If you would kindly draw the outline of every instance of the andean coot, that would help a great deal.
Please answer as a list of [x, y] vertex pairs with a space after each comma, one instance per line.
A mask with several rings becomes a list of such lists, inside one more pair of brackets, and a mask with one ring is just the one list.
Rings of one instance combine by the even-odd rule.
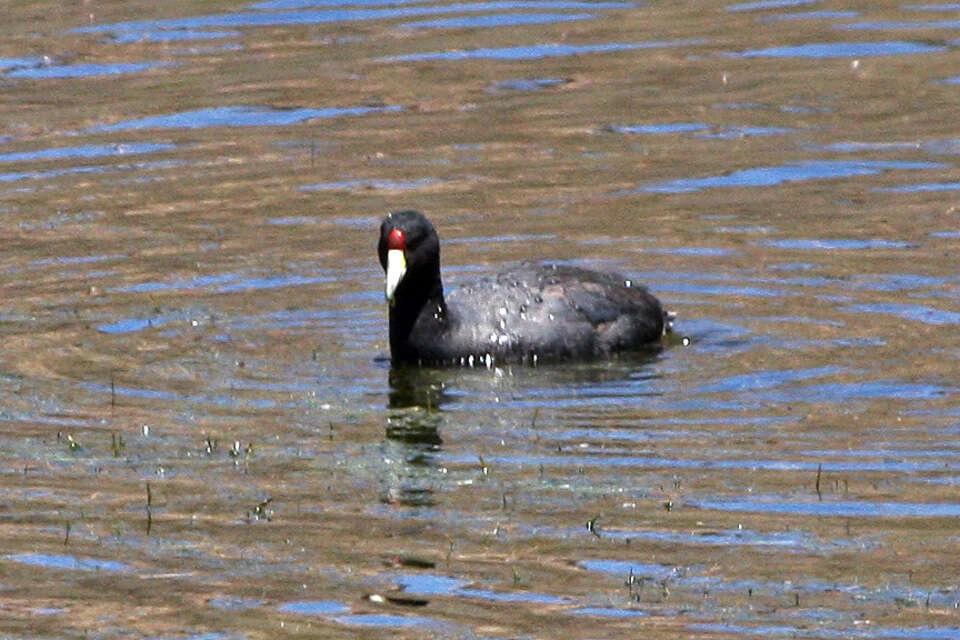
[[671, 324], [658, 299], [646, 289], [617, 274], [560, 265], [536, 265], [527, 263], [454, 290], [445, 297], [440, 274], [440, 243], [434, 227], [422, 213], [410, 210], [390, 213], [381, 224], [378, 248], [379, 260], [386, 273], [385, 295], [389, 305], [389, 333], [392, 361], [426, 364], [490, 365], [497, 362], [526, 362], [601, 357], [615, 352], [659, 344]]

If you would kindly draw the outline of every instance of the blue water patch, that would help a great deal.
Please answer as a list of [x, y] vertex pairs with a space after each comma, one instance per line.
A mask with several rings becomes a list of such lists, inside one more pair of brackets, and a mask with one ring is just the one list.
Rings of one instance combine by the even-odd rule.
[[62, 271], [58, 273], [62, 277], [82, 277], [90, 280], [116, 276], [119, 272], [116, 270], [96, 270], [94, 271]]
[[414, 190], [430, 186], [442, 181], [437, 178], [421, 178], [407, 181], [395, 181], [383, 179], [370, 179], [329, 182], [301, 186], [297, 188], [304, 191], [349, 190]]
[[[151, 281], [109, 288], [110, 293], [148, 292], [165, 291], [200, 290], [204, 289], [217, 293], [225, 293], [255, 289], [267, 289], [314, 284], [334, 281], [335, 277], [327, 275], [306, 275], [291, 273], [277, 275], [255, 276], [235, 272], [202, 276], [186, 280], [164, 281]], [[142, 322], [154, 322], [153, 326], [162, 319], [160, 316], [142, 320]], [[131, 319], [122, 322], [135, 324], [141, 321]]]
[[398, 576], [396, 580], [401, 586], [405, 587], [405, 591], [422, 595], [449, 595], [458, 589], [469, 584], [469, 581], [442, 576], [429, 574], [411, 574]]
[[883, 346], [887, 343], [885, 340], [878, 338], [851, 338], [849, 339], [837, 339], [832, 341], [832, 344], [843, 347], [852, 347], [856, 348], [871, 347], [878, 347]]
[[760, 17], [759, 22], [772, 22], [811, 19], [851, 19], [860, 16], [860, 12], [856, 11], [809, 11], [805, 12], [800, 12]]
[[608, 130], [618, 133], [641, 134], [667, 134], [693, 132], [708, 130], [711, 126], [704, 123], [669, 123], [665, 124], [627, 125], [611, 125]]
[[746, 102], [734, 102], [732, 103], [715, 103], [710, 106], [714, 109], [731, 110], [770, 110], [774, 109], [787, 113], [829, 113], [835, 110], [830, 107], [819, 105], [805, 105], [791, 104], [778, 106], [764, 103]]
[[757, 499], [690, 500], [685, 504], [695, 508], [721, 511], [770, 513], [796, 515], [848, 517], [891, 517], [895, 518], [910, 517], [940, 517], [951, 518], [960, 517], [960, 503], [913, 503], [903, 502], [809, 501], [768, 500]]
[[296, 274], [283, 274], [283, 275], [253, 278], [245, 278], [237, 282], [221, 285], [213, 290], [217, 293], [224, 293], [253, 290], [281, 288], [331, 282], [336, 281], [336, 278], [329, 276], [308, 276]]
[[549, 595], [526, 591], [518, 592], [495, 592], [487, 589], [465, 588], [469, 581], [430, 574], [400, 574], [393, 579], [403, 587], [405, 593], [420, 595], [453, 595], [502, 602], [532, 602], [548, 604], [561, 604], [569, 601], [566, 599]]
[[390, 62], [477, 59], [510, 60], [538, 59], [543, 58], [598, 53], [693, 45], [702, 44], [706, 40], [698, 39], [688, 39], [686, 40], [622, 43], [609, 43], [590, 45], [573, 45], [557, 43], [501, 48], [485, 48], [461, 51], [447, 51], [420, 53], [381, 57], [377, 61]]
[[247, 6], [251, 9], [270, 10], [281, 10], [302, 9], [314, 7], [366, 6], [391, 5], [400, 5], [420, 3], [425, 0], [264, 0]]
[[811, 150], [843, 151], [848, 152], [871, 151], [921, 150], [935, 154], [950, 154], [954, 155], [960, 153], [960, 139], [953, 138], [949, 139], [915, 140], [884, 142], [875, 142], [853, 141], [841, 142], [823, 145], [804, 145]]
[[874, 304], [859, 304], [847, 306], [840, 309], [842, 311], [876, 313], [892, 315], [916, 322], [933, 325], [951, 325], [960, 324], [960, 313], [932, 308], [920, 305], [916, 305], [893, 303], [878, 303]]
[[385, 627], [437, 626], [439, 622], [429, 618], [417, 616], [406, 616], [387, 614], [356, 614], [348, 616], [338, 616], [333, 619], [337, 622], [347, 625]]
[[110, 323], [100, 325], [96, 327], [96, 330], [108, 334], [119, 334], [136, 332], [151, 328], [162, 326], [179, 318], [169, 316], [156, 316], [148, 318], [126, 318]]
[[[282, 328], [315, 327], [321, 324], [343, 328], [349, 327], [349, 331], [357, 331], [364, 325], [376, 326], [382, 317], [378, 311], [360, 311], [353, 307], [348, 310], [289, 310], [254, 316], [232, 318], [229, 325], [231, 329], [243, 331], [250, 330], [261, 330], [265, 328]], [[370, 291], [369, 296], [371, 302], [383, 302], [382, 292]]]
[[314, 7], [368, 6], [414, 4], [424, 2], [424, 0], [266, 0], [248, 5], [249, 9], [270, 10], [280, 10], [303, 9]]
[[893, 457], [909, 458], [913, 457], [924, 458], [951, 458], [960, 457], [960, 449], [954, 448], [946, 448], [933, 450], [927, 449], [906, 449], [902, 448], [896, 449], [883, 447], [866, 450], [846, 449], [825, 449], [805, 450], [800, 453], [804, 455], [818, 457], [886, 458]]
[[[249, 9], [307, 9], [313, 7], [364, 7], [386, 5], [395, 5], [418, 4], [425, 0], [267, 0], [249, 5]], [[507, 0], [495, 3], [499, 10], [544, 8], [551, 9], [628, 9], [638, 5], [633, 2], [612, 2], [608, 1], [594, 2], [587, 0], [545, 0], [541, 2], [525, 0]], [[465, 6], [469, 7], [475, 5], [471, 4], [464, 5], [452, 5], [454, 10]]]
[[71, 264], [87, 264], [115, 260], [119, 260], [128, 258], [127, 254], [105, 254], [103, 255], [75, 256], [64, 256], [49, 258], [31, 260], [29, 264], [38, 266]]
[[[947, 477], [924, 477], [911, 479], [911, 481], [919, 483], [948, 486], [956, 486], [960, 487], [960, 476], [949, 476]], [[960, 543], [960, 537], [956, 540]]]
[[208, 605], [218, 609], [240, 611], [255, 608], [265, 605], [265, 601], [237, 596], [212, 597], [208, 602]]
[[454, 594], [465, 597], [478, 598], [498, 602], [528, 602], [544, 604], [562, 604], [570, 602], [567, 599], [555, 596], [533, 592], [524, 591], [522, 592], [497, 592], [485, 589], [460, 589]]
[[792, 238], [777, 240], [759, 241], [758, 244], [779, 248], [803, 250], [826, 250], [830, 251], [843, 250], [883, 249], [916, 247], [916, 243], [878, 239], [810, 239]]
[[957, 281], [957, 278], [950, 278], [927, 276], [917, 274], [903, 273], [901, 274], [875, 274], [856, 277], [853, 281], [856, 288], [878, 291], [894, 291], [915, 290], [924, 288], [943, 287]]
[[50, 148], [28, 151], [0, 154], [0, 163], [13, 162], [22, 162], [70, 158], [94, 158], [108, 156], [142, 154], [168, 150], [176, 148], [175, 144], [149, 143], [116, 143], [114, 144], [90, 145], [56, 148]]
[[948, 47], [919, 42], [899, 41], [883, 41], [879, 42], [851, 42], [815, 43], [793, 46], [774, 47], [726, 54], [727, 56], [748, 58], [759, 57], [772, 57], [776, 58], [789, 57], [816, 58], [852, 58], [932, 53], [948, 51]]
[[[646, 470], [660, 469], [729, 470], [815, 472], [822, 467], [822, 471], [839, 472], [896, 472], [900, 473], [923, 472], [954, 472], [960, 470], [960, 465], [942, 461], [929, 462], [893, 460], [838, 461], [827, 464], [803, 460], [759, 459], [691, 459], [645, 456], [610, 455], [604, 450], [597, 455], [575, 455], [567, 453], [563, 456], [513, 455], [483, 456], [487, 463], [499, 465], [539, 466], [559, 468], [600, 467], [609, 471], [615, 469]], [[756, 404], [736, 403], [659, 403], [657, 409], [704, 410], [740, 411], [768, 407], [771, 399], [765, 393], [756, 395], [760, 401]], [[792, 398], [787, 394], [776, 395], [772, 400], [778, 402], [831, 402], [849, 400], [857, 393], [854, 385], [848, 385], [847, 394], [828, 395], [822, 392], [818, 398], [814, 393], [823, 391], [816, 387], [808, 398]], [[445, 454], [438, 456], [447, 463], [476, 464], [476, 456]], [[585, 406], [582, 397], [576, 405], [560, 402], [549, 406]], [[618, 404], [622, 407], [622, 398]]]
[[135, 21], [86, 26], [72, 29], [70, 33], [107, 33], [134, 32], [142, 33], [178, 29], [193, 30], [211, 28], [265, 27], [376, 20], [448, 13], [479, 11], [502, 11], [518, 9], [585, 9], [594, 10], [628, 8], [635, 4], [620, 2], [586, 2], [574, 0], [545, 0], [541, 1], [521, 0], [493, 1], [434, 6], [398, 6], [387, 8], [340, 8], [326, 9], [295, 11], [225, 13], [147, 21]]
[[165, 168], [184, 164], [178, 161], [159, 161], [161, 162], [142, 163], [119, 165], [93, 166], [85, 166], [54, 170], [19, 172], [0, 174], [0, 182], [13, 182], [28, 179], [46, 179], [69, 175], [97, 174], [118, 171], [140, 170], [144, 169]]
[[832, 107], [809, 105], [783, 105], [777, 108], [782, 112], [789, 113], [815, 114], [826, 113], [830, 113], [834, 111]]
[[190, 395], [155, 389], [137, 388], [105, 384], [82, 383], [78, 385], [85, 390], [118, 396], [150, 400], [156, 400], [205, 404], [223, 407], [243, 407], [259, 409], [275, 409], [284, 405], [270, 400], [242, 399], [235, 397], [233, 389], [229, 390], [229, 395]]
[[777, 316], [753, 316], [745, 318], [747, 319], [762, 322], [771, 322], [779, 324], [784, 323], [791, 323], [810, 324], [823, 326], [842, 327], [846, 326], [846, 323], [840, 321], [822, 317], [818, 317], [814, 318], [802, 316], [788, 316], [781, 315]]
[[677, 573], [677, 568], [668, 565], [608, 560], [582, 560], [578, 564], [588, 570], [625, 576], [632, 575], [638, 578], [650, 578], [660, 580], [671, 577]]
[[65, 65], [53, 65], [14, 69], [5, 73], [5, 77], [16, 78], [80, 78], [98, 76], [115, 75], [139, 72], [154, 68], [169, 66], [173, 63], [167, 62], [144, 62], [140, 63], [106, 63], [98, 64], [92, 63]]
[[33, 67], [42, 65], [47, 61], [43, 58], [0, 58], [0, 70], [15, 69], [25, 67]]
[[181, 635], [173, 636], [153, 636], [145, 638], [145, 640], [239, 640], [246, 637], [244, 636], [229, 635], [221, 632], [211, 632], [209, 633], [205, 633], [185, 636]]
[[722, 285], [688, 282], [662, 282], [656, 286], [658, 292], [668, 291], [678, 293], [729, 296], [741, 296], [771, 298], [794, 296], [800, 295], [796, 292], [783, 289], [776, 289], [748, 286]]
[[72, 167], [74, 168], [45, 171], [19, 172], [0, 174], [0, 183], [5, 182], [14, 182], [27, 179], [42, 179], [59, 177], [64, 175], [94, 173], [100, 173], [116, 169], [111, 167]]
[[896, 380], [864, 380], [850, 383], [826, 383], [775, 391], [764, 391], [764, 397], [770, 402], [806, 402], [813, 403], [836, 402], [848, 402], [852, 400], [888, 399], [907, 400], [926, 400], [942, 397], [956, 390], [935, 384], [929, 384]]
[[820, 265], [804, 262], [792, 262], [781, 264], [771, 265], [767, 266], [767, 269], [773, 271], [808, 271], [816, 268]]
[[379, 218], [356, 217], [352, 218], [336, 217], [338, 218], [326, 219], [334, 225], [356, 229], [363, 229], [365, 230], [375, 228], [379, 223]]
[[771, 9], [799, 6], [813, 4], [820, 0], [759, 0], [757, 1], [728, 5], [726, 11], [747, 11]]
[[730, 103], [715, 103], [711, 105], [711, 108], [721, 110], [764, 110], [771, 109], [774, 107], [768, 104], [752, 102], [734, 102]]
[[780, 127], [731, 126], [733, 127], [722, 127], [712, 131], [699, 134], [697, 137], [709, 139], [736, 139], [754, 136], [768, 136], [789, 134], [798, 131], [794, 128]]
[[524, 92], [535, 91], [569, 83], [570, 79], [560, 78], [519, 78], [499, 81], [494, 83], [487, 88], [487, 92], [491, 93], [508, 92]]
[[610, 608], [598, 607], [580, 607], [582, 608], [572, 609], [565, 612], [566, 613], [576, 615], [585, 615], [612, 618], [631, 618], [644, 617], [650, 615], [644, 611], [633, 609]]
[[960, 190], [960, 182], [945, 182], [941, 183], [927, 183], [878, 188], [871, 189], [871, 191], [878, 192], [901, 193], [914, 193], [929, 192], [952, 191]]
[[906, 10], [921, 11], [956, 11], [960, 10], [960, 3], [945, 3], [943, 4], [911, 5], [902, 5], [902, 9]]
[[202, 289], [225, 283], [235, 282], [243, 277], [241, 273], [226, 273], [198, 277], [188, 280], [164, 281], [151, 281], [109, 288], [110, 293], [170, 291]]
[[960, 627], [889, 627], [859, 626], [851, 628], [831, 629], [806, 626], [799, 627], [784, 625], [741, 625], [729, 623], [698, 623], [686, 625], [691, 631], [703, 633], [738, 634], [751, 637], [784, 636], [791, 638], [824, 638], [830, 640], [847, 640], [853, 638], [862, 640], [883, 639], [908, 640], [956, 640], [960, 635]]
[[869, 151], [914, 150], [922, 148], [922, 143], [918, 142], [868, 142], [850, 141], [821, 145], [814, 148], [821, 150], [850, 152]]
[[549, 233], [551, 234], [507, 234], [492, 236], [469, 236], [444, 240], [444, 245], [452, 245], [463, 244], [467, 245], [488, 244], [497, 244], [507, 242], [527, 242], [545, 240], [552, 240], [556, 238], [557, 234]]
[[[743, 226], [725, 226], [715, 227], [711, 230], [717, 233], [730, 234], [734, 233], [751, 234], [768, 234], [777, 232], [779, 228], [772, 226], [755, 226], [745, 225]], [[789, 270], [789, 265], [767, 267], [773, 269]], [[801, 268], [807, 269], [811, 268], [810, 264]]]
[[641, 252], [649, 254], [670, 255], [705, 256], [724, 256], [736, 254], [740, 252], [734, 249], [714, 247], [675, 247], [671, 248], [642, 248], [637, 250]]
[[808, 532], [795, 531], [783, 532], [759, 532], [740, 528], [724, 530], [706, 530], [686, 532], [650, 530], [628, 530], [603, 528], [602, 533], [604, 538], [610, 538], [653, 541], [673, 545], [746, 547], [772, 548], [778, 551], [791, 550], [802, 552], [818, 552], [841, 548], [849, 548], [852, 544], [862, 545], [861, 542], [842, 541], [838, 540], [828, 541], [821, 541]]
[[398, 111], [402, 110], [402, 106], [382, 106], [334, 108], [292, 108], [286, 109], [252, 106], [223, 106], [148, 117], [130, 121], [96, 127], [90, 130], [108, 132], [155, 128], [188, 129], [214, 127], [283, 126], [313, 119], [329, 118]]
[[[608, 9], [629, 8], [637, 6], [635, 2], [574, 0], [544, 0], [540, 1], [520, 0], [504, 0], [493, 3], [500, 10], [535, 8], [572, 9]], [[254, 9], [301, 9], [313, 7], [399, 5], [419, 3], [425, 0], [266, 0], [249, 6]], [[458, 8], [476, 6], [477, 2], [470, 4], [452, 5], [454, 9]]]
[[773, 186], [788, 182], [822, 179], [835, 179], [854, 176], [872, 175], [895, 169], [925, 169], [946, 168], [951, 165], [930, 162], [880, 161], [805, 161], [785, 165], [762, 167], [740, 170], [724, 175], [699, 178], [685, 178], [649, 185], [635, 189], [617, 193], [617, 195], [628, 195], [639, 192], [666, 193], [676, 193], [691, 192], [709, 188], [734, 187], [752, 187]]
[[477, 16], [418, 21], [404, 23], [400, 26], [407, 28], [468, 28], [514, 26], [520, 25], [547, 24], [595, 19], [597, 15], [584, 13], [570, 14], [546, 13], [531, 13], [527, 14], [492, 14]]
[[293, 613], [307, 615], [334, 615], [344, 613], [350, 610], [347, 605], [334, 601], [298, 601], [284, 604], [277, 607], [277, 610], [287, 613]]
[[[244, 331], [268, 328], [285, 328], [314, 327], [326, 320], [329, 325], [346, 326], [345, 319], [355, 329], [366, 321], [373, 325], [381, 317], [378, 312], [370, 310], [366, 312], [353, 309], [348, 311], [340, 310], [326, 310], [322, 311], [310, 310], [288, 310], [254, 316], [234, 316], [228, 321], [221, 319], [218, 324], [227, 326], [232, 330]], [[203, 314], [192, 318], [186, 313], [175, 314], [124, 318], [97, 326], [97, 331], [112, 334], [132, 333], [160, 327], [177, 321], [184, 326], [199, 326], [195, 317], [204, 318]], [[382, 292], [371, 291], [363, 294], [370, 302], [382, 302]]]
[[108, 571], [113, 572], [128, 571], [131, 567], [120, 562], [94, 559], [80, 559], [70, 555], [58, 555], [38, 553], [25, 553], [4, 556], [8, 559], [22, 563], [56, 569], [68, 569], [90, 571]]
[[916, 22], [896, 21], [861, 22], [857, 23], [838, 25], [834, 25], [834, 29], [881, 31], [913, 29], [951, 29], [960, 28], [960, 20], [947, 20], [943, 21], [920, 21]]
[[932, 232], [928, 235], [931, 237], [942, 238], [960, 238], [960, 231], [940, 231], [938, 232]]
[[236, 31], [203, 31], [183, 29], [172, 29], [168, 30], [124, 32], [113, 35], [110, 39], [113, 43], [123, 44], [141, 42], [174, 42], [196, 40], [223, 39], [242, 36], [242, 32]]
[[178, 48], [167, 48], [166, 51], [169, 55], [197, 55], [221, 53], [233, 51], [243, 51], [244, 45], [237, 43], [223, 43], [215, 46], [202, 46], [194, 45]]
[[[320, 216], [292, 216], [290, 217], [284, 217], [272, 218], [267, 221], [268, 224], [280, 226], [291, 225], [321, 224], [328, 222], [328, 219]], [[370, 225], [371, 229], [375, 225], [375, 221], [371, 220]]]
[[808, 369], [770, 370], [732, 376], [723, 379], [694, 389], [698, 393], [716, 393], [766, 389], [783, 385], [788, 383], [837, 374], [844, 371], [844, 367], [834, 366]]

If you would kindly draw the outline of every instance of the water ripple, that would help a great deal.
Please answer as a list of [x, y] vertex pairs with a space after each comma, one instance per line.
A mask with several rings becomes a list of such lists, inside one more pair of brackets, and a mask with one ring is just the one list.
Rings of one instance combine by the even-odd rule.
[[615, 195], [627, 195], [641, 192], [664, 193], [675, 193], [690, 192], [708, 188], [729, 187], [760, 187], [773, 186], [787, 182], [821, 179], [834, 179], [855, 176], [873, 175], [890, 170], [912, 170], [946, 168], [951, 165], [931, 162], [883, 161], [805, 161], [785, 165], [760, 167], [735, 171], [729, 174], [702, 178], [685, 178], [654, 184], [623, 192]]
[[373, 113], [402, 111], [401, 106], [370, 106], [335, 108], [295, 108], [285, 109], [251, 106], [224, 106], [148, 117], [130, 121], [95, 127], [91, 131], [111, 132], [152, 128], [171, 129], [189, 129], [215, 127], [284, 126], [313, 119], [363, 115]]
[[[936, 53], [948, 51], [948, 47], [919, 42], [897, 41], [884, 41], [880, 42], [850, 42], [816, 43], [793, 46], [772, 47], [726, 54], [731, 57], [753, 58], [760, 57], [785, 58], [795, 57], [820, 59], [825, 58], [860, 58], [865, 57]], [[851, 25], [841, 25], [846, 28]]]
[[689, 506], [702, 509], [741, 512], [756, 512], [816, 516], [850, 517], [935, 518], [953, 518], [960, 517], [960, 504], [946, 503], [871, 502], [867, 501], [812, 501], [768, 500], [758, 498], [754, 499], [692, 500], [686, 502]]
[[490, 48], [456, 51], [445, 51], [409, 54], [381, 57], [376, 60], [384, 62], [396, 62], [440, 60], [484, 59], [507, 60], [521, 60], [586, 54], [649, 49], [654, 48], [698, 45], [706, 42], [701, 39], [680, 40], [653, 42], [609, 43], [590, 45], [573, 45], [556, 43], [514, 47]]

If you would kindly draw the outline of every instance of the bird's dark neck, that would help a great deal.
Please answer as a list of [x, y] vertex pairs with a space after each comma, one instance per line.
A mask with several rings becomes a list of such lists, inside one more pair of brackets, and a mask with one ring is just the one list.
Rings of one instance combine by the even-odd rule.
[[[405, 287], [402, 281], [398, 287], [395, 296], [395, 304], [389, 308], [389, 326], [391, 353], [393, 360], [415, 360], [423, 358], [413, 336], [418, 322], [435, 323], [436, 334], [442, 332], [446, 327], [448, 320], [448, 311], [444, 298], [442, 284], [438, 272], [435, 278], [430, 278], [430, 286], [424, 287], [422, 279], [417, 287]], [[423, 326], [420, 331], [427, 329]]]

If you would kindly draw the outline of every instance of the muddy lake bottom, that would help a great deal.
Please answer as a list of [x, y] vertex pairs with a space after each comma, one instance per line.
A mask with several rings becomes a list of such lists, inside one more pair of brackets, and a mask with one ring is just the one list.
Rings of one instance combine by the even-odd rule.
[[[149, 638], [206, 640], [291, 637], [512, 638], [960, 638], [960, 312], [956, 7], [882, 2], [853, 9], [830, 2], [676, 3], [549, 1], [458, 3], [276, 0], [261, 2], [75, 4], [17, 2], [0, 25], [0, 541], [0, 636], [14, 638]], [[432, 368], [390, 366], [382, 272], [374, 254], [379, 220], [387, 211], [411, 207], [426, 211], [441, 232], [444, 283], [449, 289], [527, 259], [611, 270], [648, 287], [679, 317], [662, 349], [595, 362]]]

